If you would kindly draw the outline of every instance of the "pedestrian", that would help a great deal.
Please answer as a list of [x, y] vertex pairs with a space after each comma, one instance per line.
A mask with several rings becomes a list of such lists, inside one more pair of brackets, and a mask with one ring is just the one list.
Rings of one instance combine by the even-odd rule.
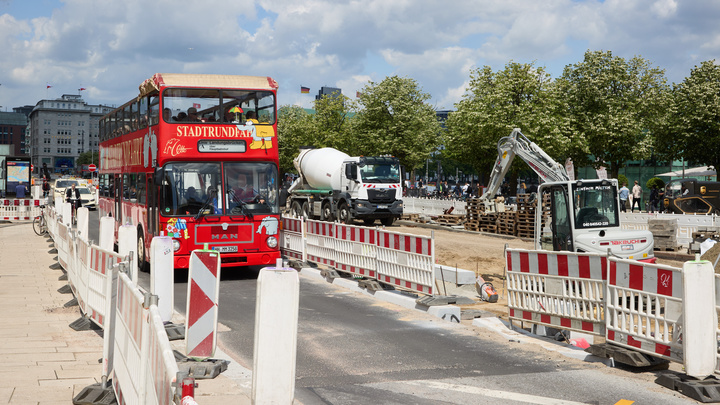
[[640, 213], [641, 211], [642, 213], [642, 207], [641, 203], [642, 197], [642, 189], [637, 180], [635, 180], [632, 192], [633, 197], [631, 209], [631, 213], [633, 213], [636, 204], [636, 202]]
[[44, 198], [48, 196], [50, 189], [50, 185], [47, 179], [43, 179], [42, 189], [43, 191], [43, 196]]
[[25, 195], [27, 191], [27, 189], [26, 185], [22, 183], [18, 183], [18, 184], [15, 188], [16, 194], [16, 198], [21, 199], [21, 198], [25, 198]]
[[651, 187], [651, 189], [649, 197], [649, 212], [652, 213], [656, 211], [657, 210], [658, 196], [658, 191], [657, 186], [653, 184]]
[[620, 206], [621, 212], [626, 212], [626, 209], [628, 201], [629, 194], [629, 190], [627, 187], [627, 183], [623, 182], [621, 189], [619, 190], [619, 194]]

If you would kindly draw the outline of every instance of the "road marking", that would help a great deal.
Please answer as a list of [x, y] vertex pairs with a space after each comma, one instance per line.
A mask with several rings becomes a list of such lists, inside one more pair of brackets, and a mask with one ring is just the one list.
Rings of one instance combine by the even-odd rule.
[[471, 394], [483, 395], [483, 396], [529, 403], [540, 405], [589, 405], [586, 403], [560, 400], [555, 398], [542, 397], [534, 395], [530, 395], [475, 387], [471, 386], [444, 383], [436, 381], [405, 381], [406, 384], [431, 388], [455, 391]]
[[635, 401], [628, 400], [622, 399], [615, 404], [616, 405], [632, 405]]

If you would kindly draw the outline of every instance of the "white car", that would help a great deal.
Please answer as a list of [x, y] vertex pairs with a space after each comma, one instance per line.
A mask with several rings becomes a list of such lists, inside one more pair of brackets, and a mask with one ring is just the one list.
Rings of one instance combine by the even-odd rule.
[[75, 187], [80, 191], [81, 205], [82, 207], [86, 207], [90, 210], [96, 210], [96, 200], [94, 195], [89, 188], [85, 187]]
[[57, 179], [54, 184], [53, 190], [54, 188], [53, 197], [61, 197], [65, 201], [65, 194], [67, 188], [74, 184], [78, 187], [79, 185], [78, 181], [73, 179]]

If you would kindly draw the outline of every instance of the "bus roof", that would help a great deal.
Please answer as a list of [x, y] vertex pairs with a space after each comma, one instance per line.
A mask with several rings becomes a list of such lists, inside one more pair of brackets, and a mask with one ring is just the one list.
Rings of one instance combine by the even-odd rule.
[[276, 81], [270, 77], [262, 76], [219, 75], [217, 74], [189, 74], [167, 73], [157, 73], [152, 77], [144, 81], [139, 87], [141, 97], [158, 90], [162, 87], [204, 87], [227, 88], [255, 89], [264, 90], [276, 90], [278, 86]]

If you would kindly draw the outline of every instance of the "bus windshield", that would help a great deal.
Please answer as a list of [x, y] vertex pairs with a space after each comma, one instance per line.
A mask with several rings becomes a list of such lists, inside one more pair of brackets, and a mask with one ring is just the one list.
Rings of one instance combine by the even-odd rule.
[[163, 119], [170, 123], [180, 122], [187, 123], [227, 123], [244, 124], [249, 121], [258, 124], [273, 124], [275, 120], [275, 102], [273, 93], [269, 91], [236, 90], [170, 88], [163, 91]]
[[577, 183], [572, 186], [575, 211], [575, 226], [580, 229], [587, 228], [593, 228], [615, 226], [619, 226], [619, 216], [617, 212], [617, 197], [615, 189], [612, 185], [592, 184], [585, 183], [578, 185]]
[[[265, 214], [279, 214], [279, 208], [277, 198], [277, 169], [273, 163], [248, 163], [235, 162], [222, 164], [218, 162], [188, 162], [186, 163], [170, 163], [165, 166], [162, 192], [161, 213], [167, 216], [182, 216], [234, 214], [242, 215]], [[241, 178], [246, 181], [241, 189], [239, 182]], [[224, 166], [226, 176], [221, 175]]]

